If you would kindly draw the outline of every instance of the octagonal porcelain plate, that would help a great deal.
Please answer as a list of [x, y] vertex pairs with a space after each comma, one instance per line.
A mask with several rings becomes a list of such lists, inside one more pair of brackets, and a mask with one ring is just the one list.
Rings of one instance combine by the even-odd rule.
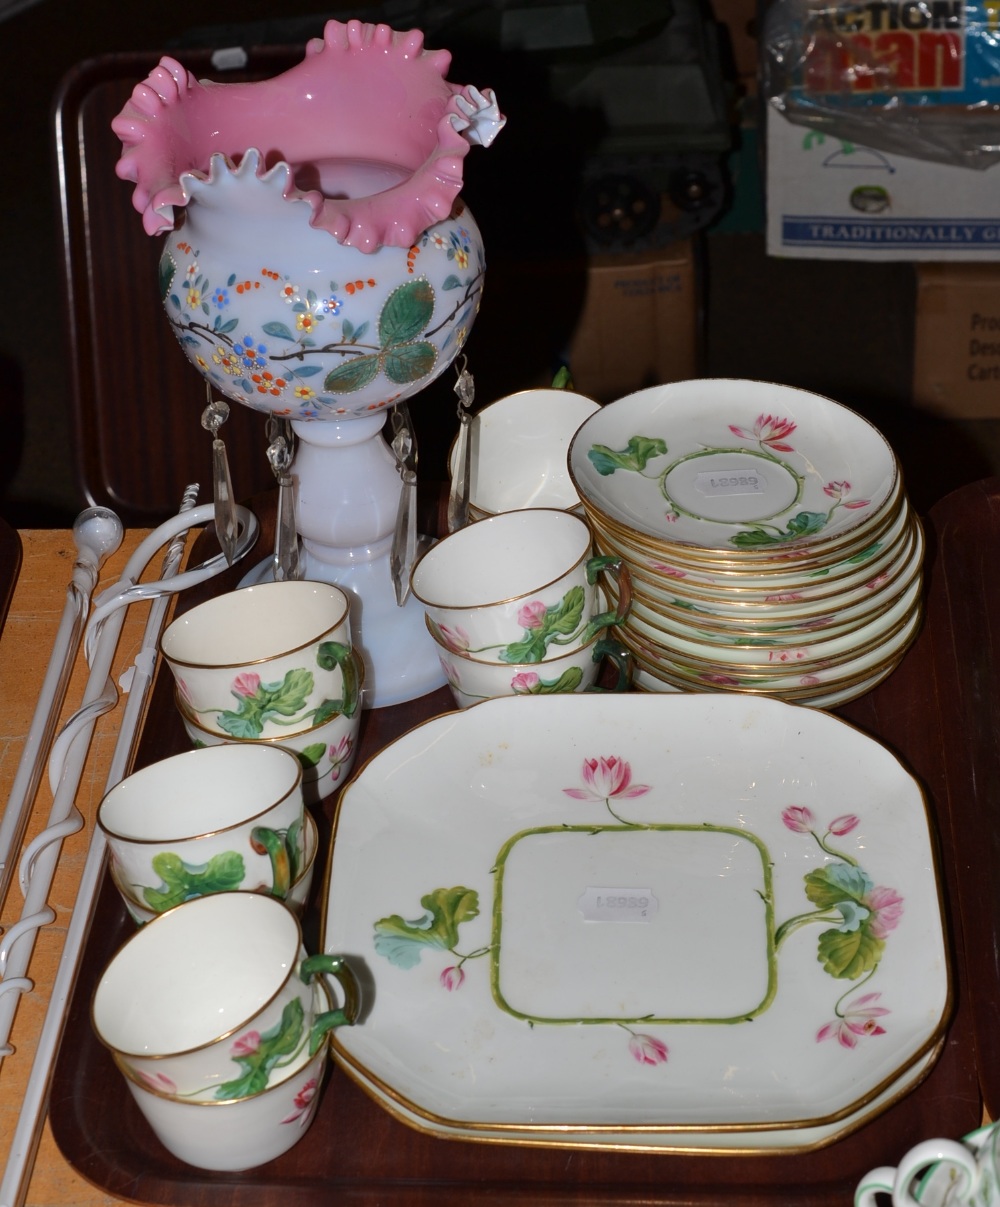
[[760, 697], [696, 694], [503, 698], [437, 718], [407, 733], [372, 759], [345, 789], [337, 813], [324, 914], [324, 946], [353, 957], [371, 981], [371, 1008], [360, 1025], [336, 1032], [337, 1057], [408, 1110], [452, 1126], [515, 1134], [533, 1130], [694, 1133], [824, 1127], [859, 1113], [933, 1050], [948, 1022], [950, 992], [937, 871], [924, 799], [916, 782], [884, 747], [826, 714]]
[[858, 1111], [832, 1123], [813, 1126], [749, 1130], [682, 1130], [675, 1134], [665, 1131], [647, 1132], [637, 1129], [587, 1131], [555, 1128], [522, 1129], [514, 1136], [508, 1131], [445, 1122], [427, 1113], [412, 1110], [379, 1084], [368, 1079], [355, 1067], [348, 1065], [344, 1069], [370, 1097], [396, 1118], [417, 1130], [440, 1137], [487, 1143], [513, 1143], [524, 1146], [575, 1149], [741, 1155], [746, 1154], [796, 1154], [821, 1148], [850, 1134], [876, 1117], [919, 1085], [937, 1060], [946, 1041], [942, 1041]]
[[585, 507], [634, 532], [669, 542], [754, 559], [771, 559], [797, 547], [827, 544], [875, 521], [900, 482], [896, 458], [881, 433], [858, 414], [833, 401], [801, 389], [742, 379], [700, 379], [650, 387], [608, 404], [581, 425], [572, 442], [568, 458], [571, 478]]

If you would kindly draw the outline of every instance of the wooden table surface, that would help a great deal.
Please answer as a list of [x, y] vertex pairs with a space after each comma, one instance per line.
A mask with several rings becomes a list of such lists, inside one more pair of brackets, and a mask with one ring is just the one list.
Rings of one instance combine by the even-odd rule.
[[[127, 1201], [242, 1207], [341, 1202], [397, 1207], [428, 1207], [432, 1204], [627, 1204], [769, 1204], [779, 1200], [802, 1205], [848, 1203], [855, 1179], [873, 1164], [895, 1163], [911, 1144], [932, 1134], [960, 1135], [1000, 1106], [1000, 1038], [994, 1016], [1000, 985], [1000, 879], [992, 873], [1000, 856], [1000, 510], [1000, 481], [993, 480], [956, 492], [932, 511], [928, 524], [928, 613], [923, 632], [896, 672], [881, 687], [836, 712], [893, 748], [923, 781], [939, 831], [956, 995], [955, 1012], [943, 1054], [922, 1086], [851, 1137], [813, 1153], [780, 1157], [707, 1159], [666, 1154], [582, 1154], [478, 1145], [425, 1137], [391, 1118], [334, 1069], [314, 1128], [289, 1156], [247, 1175], [201, 1175], [165, 1158], [117, 1099], [84, 1025], [81, 1002], [60, 1059], [52, 1098], [56, 1129], [45, 1126], [27, 1203], [101, 1205]], [[70, 533], [24, 532], [24, 563], [0, 643], [0, 707], [3, 738], [0, 789], [14, 777], [20, 737], [26, 732], [60, 612], [73, 556]], [[12, 1038], [20, 1051], [0, 1066], [0, 1160], [4, 1157], [16, 1114], [87, 842], [87, 830], [69, 841], [51, 897], [58, 921], [42, 935], [31, 970], [39, 988], [22, 1003]], [[421, 716], [449, 707], [446, 691], [413, 705], [366, 714], [364, 738], [369, 754]], [[91, 819], [104, 787], [102, 768], [114, 748], [115, 712], [99, 725], [79, 802]], [[105, 890], [88, 958], [96, 966], [125, 932], [120, 904]], [[119, 646], [118, 666], [128, 665], [142, 635], [143, 609], [133, 609]], [[171, 741], [148, 728], [144, 760], [169, 753]], [[100, 969], [89, 966], [81, 975], [80, 995]], [[79, 676], [70, 688], [70, 703], [83, 689]], [[107, 579], [125, 559], [122, 553], [106, 569]], [[20, 898], [14, 889], [3, 922]]]

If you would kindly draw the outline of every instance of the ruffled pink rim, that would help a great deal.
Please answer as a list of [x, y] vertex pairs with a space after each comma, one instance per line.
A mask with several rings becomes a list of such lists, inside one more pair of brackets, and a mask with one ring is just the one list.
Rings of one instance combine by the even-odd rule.
[[389, 26], [330, 20], [322, 37], [308, 43], [304, 60], [278, 77], [255, 83], [198, 82], [178, 61], [165, 56], [144, 82], [139, 84], [111, 127], [124, 146], [115, 174], [134, 183], [133, 202], [151, 236], [175, 227], [174, 206], [186, 206], [192, 195], [185, 177], [210, 183], [211, 156], [222, 154], [234, 170], [250, 147], [269, 148], [256, 162], [258, 176], [285, 162], [293, 168], [318, 159], [377, 158], [409, 173], [398, 185], [367, 197], [337, 198], [296, 187], [293, 170], [287, 171], [282, 197], [311, 205], [311, 226], [328, 231], [338, 242], [369, 252], [383, 245], [409, 247], [425, 229], [449, 216], [463, 182], [463, 161], [470, 144], [460, 131], [467, 125], [455, 98], [469, 93], [444, 79], [452, 58], [448, 51], [426, 51], [421, 31], [395, 32]]

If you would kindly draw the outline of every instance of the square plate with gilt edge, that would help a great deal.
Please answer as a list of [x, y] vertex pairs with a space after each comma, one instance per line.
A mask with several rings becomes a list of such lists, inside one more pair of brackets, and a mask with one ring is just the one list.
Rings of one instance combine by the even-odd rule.
[[917, 782], [886, 748], [830, 715], [773, 700], [734, 694], [506, 697], [436, 718], [410, 731], [370, 760], [345, 789], [336, 815], [323, 922], [323, 945], [352, 958], [370, 981], [370, 1007], [360, 1024], [334, 1033], [335, 1055], [409, 1111], [440, 1123], [518, 1135], [536, 1128], [586, 1132], [703, 1132], [815, 1128], [859, 1113], [937, 1045], [949, 1019], [951, 997], [938, 874], [926, 803]]

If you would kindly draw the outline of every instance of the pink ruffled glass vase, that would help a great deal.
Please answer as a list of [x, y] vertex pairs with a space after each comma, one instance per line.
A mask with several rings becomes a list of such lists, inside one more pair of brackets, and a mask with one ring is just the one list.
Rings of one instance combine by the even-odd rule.
[[291, 420], [298, 442], [292, 470], [305, 577], [335, 582], [354, 594], [354, 628], [365, 656], [369, 701], [381, 706], [417, 697], [444, 682], [419, 608], [412, 600], [398, 608], [388, 562], [402, 483], [394, 457], [381, 433], [388, 409], [424, 389], [452, 363], [468, 336], [479, 306], [485, 263], [480, 232], [459, 195], [469, 146], [489, 144], [504, 122], [492, 93], [448, 83], [449, 52], [427, 51], [420, 31], [397, 32], [383, 25], [330, 21], [299, 64], [275, 78], [251, 84], [197, 81], [176, 60], [164, 57], [112, 124], [124, 147], [116, 173], [134, 184], [133, 202], [149, 235], [166, 234], [158, 272], [165, 312], [186, 355], [218, 392], [233, 401]]

